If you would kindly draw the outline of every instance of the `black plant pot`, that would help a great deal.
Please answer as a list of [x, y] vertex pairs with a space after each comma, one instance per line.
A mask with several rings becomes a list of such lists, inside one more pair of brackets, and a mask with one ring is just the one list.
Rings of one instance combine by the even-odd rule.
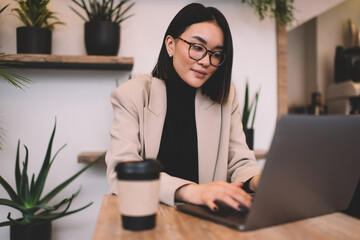
[[51, 235], [52, 231], [51, 228], [52, 224], [51, 221], [39, 224], [32, 224], [23, 226], [21, 225], [10, 225], [10, 240], [51, 240]]
[[247, 129], [243, 129], [246, 137], [246, 142], [249, 148], [252, 150], [255, 148], [253, 148], [254, 144], [254, 129], [249, 129], [245, 128]]
[[88, 55], [102, 55], [115, 56], [118, 54], [120, 43], [120, 28], [119, 24], [107, 21], [91, 21], [85, 23], [85, 44], [86, 50]]
[[49, 29], [34, 27], [23, 26], [25, 27], [19, 27], [16, 29], [17, 39], [17, 53], [25, 53], [46, 54], [51, 54], [52, 33]]

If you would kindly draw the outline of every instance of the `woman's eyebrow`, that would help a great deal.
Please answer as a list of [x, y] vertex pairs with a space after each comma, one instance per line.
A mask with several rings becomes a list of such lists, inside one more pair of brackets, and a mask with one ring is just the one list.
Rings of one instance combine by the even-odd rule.
[[[196, 35], [194, 36], [192, 36], [192, 38], [197, 40], [204, 44], [205, 45], [207, 45], [207, 41], [201, 37]], [[225, 47], [221, 46], [217, 46], [214, 48], [218, 49], [222, 49]]]

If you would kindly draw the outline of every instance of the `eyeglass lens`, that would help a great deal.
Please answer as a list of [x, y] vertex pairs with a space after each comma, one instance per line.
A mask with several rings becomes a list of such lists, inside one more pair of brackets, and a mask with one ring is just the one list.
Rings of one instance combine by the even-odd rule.
[[[195, 43], [191, 45], [190, 44], [189, 53], [190, 57], [195, 60], [199, 60], [203, 58], [207, 55], [207, 50], [204, 46], [200, 44]], [[223, 52], [221, 51], [213, 51], [215, 52], [210, 52], [210, 63], [215, 66], [219, 66], [224, 62], [225, 58], [225, 56]]]

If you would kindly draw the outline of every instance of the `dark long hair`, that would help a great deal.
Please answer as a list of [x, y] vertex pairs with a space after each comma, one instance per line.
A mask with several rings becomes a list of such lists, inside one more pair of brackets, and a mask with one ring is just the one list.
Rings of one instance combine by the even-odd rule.
[[211, 7], [205, 7], [201, 4], [196, 3], [192, 3], [181, 9], [171, 22], [165, 34], [157, 63], [152, 72], [152, 76], [165, 80], [163, 81], [168, 81], [173, 72], [175, 72], [172, 60], [168, 55], [165, 43], [166, 36], [170, 35], [175, 39], [179, 37], [187, 28], [196, 23], [207, 22], [215, 22], [222, 29], [224, 36], [224, 51], [226, 55], [225, 61], [205, 83], [202, 87], [202, 93], [214, 101], [220, 103], [226, 102], [228, 97], [231, 80], [233, 57], [233, 48], [231, 32], [227, 21], [222, 13], [218, 9]]

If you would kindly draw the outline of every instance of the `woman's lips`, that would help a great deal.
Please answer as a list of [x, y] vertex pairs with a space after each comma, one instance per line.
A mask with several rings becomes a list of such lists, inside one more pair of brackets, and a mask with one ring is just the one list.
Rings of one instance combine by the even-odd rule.
[[204, 78], [206, 76], [206, 72], [204, 71], [192, 69], [192, 70], [194, 73], [196, 77], [200, 78]]

